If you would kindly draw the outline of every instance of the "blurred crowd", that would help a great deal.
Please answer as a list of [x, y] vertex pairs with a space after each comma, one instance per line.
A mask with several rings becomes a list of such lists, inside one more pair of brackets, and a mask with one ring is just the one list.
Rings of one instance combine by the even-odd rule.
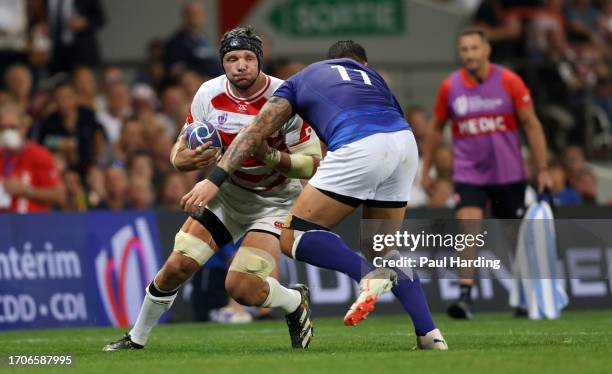
[[539, 115], [547, 131], [550, 145], [554, 151], [561, 151], [568, 143], [581, 144], [593, 153], [611, 151], [612, 142], [612, 0], [483, 0], [474, 12], [473, 22], [486, 29], [492, 43], [493, 51], [492, 60], [509, 65], [522, 75], [532, 92]]
[[[7, 195], [38, 201], [53, 209], [75, 211], [94, 209], [142, 209], [160, 206], [179, 211], [179, 200], [199, 177], [197, 172], [181, 173], [174, 170], [169, 160], [170, 150], [188, 112], [191, 99], [203, 82], [222, 73], [215, 41], [210, 41], [203, 33], [207, 13], [199, 1], [188, 3], [182, 8], [180, 28], [165, 38], [152, 40], [147, 47], [147, 57], [140, 70], [128, 77], [121, 67], [105, 63], [97, 48], [97, 33], [105, 24], [105, 14], [100, 0], [0, 0], [0, 149], [0, 210], [33, 211], [27, 204], [6, 203]], [[601, 127], [612, 114], [610, 43], [612, 39], [612, 1], [573, 0], [564, 2], [551, 0], [541, 4], [507, 5], [501, 0], [484, 0], [476, 11], [474, 22], [488, 26], [497, 62], [509, 57], [524, 56], [538, 68], [535, 72], [524, 66], [518, 68], [533, 91], [540, 114], [547, 127], [558, 126], [554, 134], [563, 133], [551, 147], [559, 154], [552, 164], [555, 181], [554, 194], [559, 202], [565, 204], [591, 203], [595, 201], [596, 177], [586, 168], [582, 147], [569, 145], [567, 139], [579, 126], [586, 96], [592, 97]], [[435, 159], [436, 181], [431, 192], [422, 191], [416, 180], [412, 206], [452, 207], [454, 203], [452, 177], [452, 149], [447, 145], [438, 149]], [[14, 178], [13, 167], [39, 167], [25, 165], [18, 152], [9, 151], [23, 143], [54, 158], [54, 166], [41, 167], [54, 177], [42, 179], [25, 173]], [[303, 63], [287, 59], [266, 59], [263, 71], [285, 80], [304, 67]], [[428, 109], [416, 106], [405, 110], [420, 145], [428, 122]]]

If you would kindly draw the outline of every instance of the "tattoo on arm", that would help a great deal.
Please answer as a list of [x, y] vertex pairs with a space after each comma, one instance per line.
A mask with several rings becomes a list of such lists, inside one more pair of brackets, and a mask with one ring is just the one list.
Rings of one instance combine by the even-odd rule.
[[284, 123], [292, 116], [292, 108], [289, 102], [285, 99], [279, 97], [273, 96], [263, 107], [252, 123], [235, 138], [218, 165], [230, 174], [240, 167], [244, 160], [253, 154], [266, 139], [281, 128]]

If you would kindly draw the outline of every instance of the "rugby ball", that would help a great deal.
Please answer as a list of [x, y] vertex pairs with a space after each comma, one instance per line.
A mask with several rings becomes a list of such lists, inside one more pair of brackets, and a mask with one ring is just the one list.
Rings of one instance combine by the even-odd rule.
[[204, 121], [195, 121], [186, 127], [181, 131], [181, 135], [184, 135], [187, 146], [189, 149], [194, 150], [200, 146], [207, 142], [212, 142], [208, 149], [222, 148], [222, 141], [220, 136], [215, 127], [211, 123]]

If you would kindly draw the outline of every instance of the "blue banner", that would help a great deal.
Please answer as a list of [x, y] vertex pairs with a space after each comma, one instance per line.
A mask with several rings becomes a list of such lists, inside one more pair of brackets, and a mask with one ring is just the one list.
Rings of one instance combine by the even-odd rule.
[[0, 215], [0, 330], [13, 329], [104, 325], [127, 326], [135, 322], [144, 294], [144, 289], [159, 269], [161, 262], [158, 232], [154, 213], [149, 211], [127, 212], [56, 213], [24, 215], [6, 214]]

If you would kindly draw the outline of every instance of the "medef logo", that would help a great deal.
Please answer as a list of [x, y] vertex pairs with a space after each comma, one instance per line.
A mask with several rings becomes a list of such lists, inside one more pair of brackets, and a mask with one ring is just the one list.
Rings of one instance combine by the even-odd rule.
[[135, 324], [145, 287], [150, 283], [159, 268], [150, 230], [145, 218], [137, 218], [133, 225], [124, 225], [110, 238], [111, 250], [102, 249], [95, 261], [98, 288], [102, 299], [107, 316], [113, 325], [123, 327]]

